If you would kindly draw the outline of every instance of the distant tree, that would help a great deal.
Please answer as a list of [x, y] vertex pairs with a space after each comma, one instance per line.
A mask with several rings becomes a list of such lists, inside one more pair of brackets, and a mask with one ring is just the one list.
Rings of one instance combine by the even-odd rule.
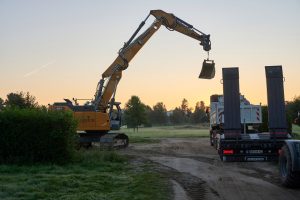
[[184, 123], [189, 123], [191, 121], [192, 109], [193, 108], [189, 108], [188, 100], [184, 98], [182, 101], [180, 108], [181, 108], [181, 109], [184, 113]]
[[205, 111], [206, 108], [205, 105], [204, 101], [200, 101], [200, 102], [197, 102], [196, 105], [197, 107], [197, 103], [198, 103], [198, 107], [202, 110]]
[[288, 115], [290, 119], [292, 119], [294, 124], [296, 124], [300, 126], [300, 119], [298, 115], [299, 115], [300, 111], [300, 96], [295, 97], [292, 101], [287, 102], [286, 106], [286, 110]]
[[144, 126], [147, 127], [151, 127], [152, 125], [152, 121], [151, 116], [152, 118], [152, 112], [153, 112], [151, 107], [147, 105], [145, 105], [146, 120], [145, 121]]
[[7, 96], [7, 98], [5, 102], [6, 106], [10, 108], [11, 107], [25, 108], [26, 107], [25, 104], [25, 100], [23, 96], [23, 93], [9, 93]]
[[172, 124], [181, 124], [185, 123], [186, 115], [183, 110], [179, 107], [175, 108], [170, 116], [170, 120]]
[[260, 132], [267, 132], [269, 131], [268, 126], [268, 108], [267, 106], [263, 106], [261, 107], [262, 113], [262, 124], [260, 124], [259, 129]]
[[167, 111], [165, 105], [164, 106], [163, 102], [158, 102], [155, 106], [154, 104], [150, 117], [151, 121], [153, 124], [162, 125], [166, 124], [167, 122]]
[[191, 122], [192, 112], [193, 109], [191, 108], [189, 108], [188, 100], [184, 98], [183, 99], [180, 106], [175, 108], [171, 114], [170, 114], [169, 118], [171, 123], [174, 124], [180, 124], [189, 123]]
[[208, 122], [209, 120], [207, 115], [206, 114], [205, 109], [206, 111], [205, 103], [202, 101], [198, 102], [197, 101], [193, 114], [192, 112], [191, 121], [193, 123], [199, 123]]
[[28, 92], [25, 94], [22, 92], [18, 92], [20, 93], [9, 93], [7, 96], [7, 100], [6, 98], [5, 104], [7, 107], [11, 107], [24, 108], [36, 108], [38, 107], [38, 103], [36, 102], [36, 98], [33, 96]]
[[0, 109], [1, 111], [4, 107], [4, 101], [1, 97], [0, 99]]
[[138, 132], [138, 126], [143, 125], [141, 124], [147, 123], [146, 112], [146, 106], [143, 104], [138, 96], [132, 96], [130, 100], [126, 103], [125, 108], [124, 115], [125, 113], [125, 122], [129, 128], [134, 128], [134, 132], [136, 129]]
[[[261, 132], [267, 132], [269, 131], [268, 120], [268, 106], [262, 106], [262, 125], [261, 123], [258, 130]], [[292, 119], [289, 115], [287, 110], [286, 112], [287, 126], [287, 131], [290, 133], [292, 133]]]
[[26, 108], [36, 108], [38, 107], [38, 103], [36, 101], [36, 97], [35, 97], [28, 92], [24, 95], [25, 100], [25, 104]]
[[186, 114], [188, 110], [188, 103], [187, 99], [183, 98], [185, 99], [182, 100], [181, 107], [180, 106], [181, 110], [185, 112]]

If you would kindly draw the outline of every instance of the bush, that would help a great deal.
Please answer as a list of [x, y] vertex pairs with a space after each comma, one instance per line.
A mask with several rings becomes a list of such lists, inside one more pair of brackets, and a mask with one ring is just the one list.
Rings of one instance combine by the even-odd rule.
[[267, 106], [263, 106], [261, 107], [262, 111], [262, 124], [260, 124], [259, 129], [260, 132], [267, 132], [269, 131], [268, 122], [268, 108]]
[[[268, 107], [266, 106], [262, 106], [262, 123], [259, 127], [259, 131], [262, 132], [267, 132], [269, 131], [268, 122]], [[288, 113], [287, 111], [286, 113], [287, 125], [287, 129], [288, 133], [292, 134], [292, 119]]]
[[44, 109], [6, 109], [0, 112], [0, 163], [34, 163], [39, 162], [62, 163], [70, 161], [74, 154], [76, 131], [76, 123], [71, 113], [54, 111], [48, 111]]

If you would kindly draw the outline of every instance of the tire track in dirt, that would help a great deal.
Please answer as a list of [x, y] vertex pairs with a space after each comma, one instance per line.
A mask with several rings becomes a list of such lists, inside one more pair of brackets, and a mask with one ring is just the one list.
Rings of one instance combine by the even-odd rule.
[[132, 145], [125, 153], [134, 155], [146, 160], [150, 160], [158, 164], [158, 172], [165, 174], [170, 179], [176, 181], [185, 191], [189, 199], [228, 199], [232, 200], [239, 199], [255, 199], [253, 200], [266, 199], [274, 200], [281, 199], [300, 199], [300, 190], [292, 190], [284, 188], [280, 185], [279, 179], [277, 175], [277, 169], [275, 163], [224, 163], [220, 161], [218, 156], [206, 139], [163, 139], [160, 143], [156, 144]]

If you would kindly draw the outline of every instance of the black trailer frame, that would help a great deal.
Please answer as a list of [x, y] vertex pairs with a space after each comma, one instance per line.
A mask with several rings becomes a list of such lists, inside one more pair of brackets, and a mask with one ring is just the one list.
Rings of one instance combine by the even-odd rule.
[[224, 112], [224, 122], [223, 127], [213, 127], [211, 134], [216, 136], [212, 140], [220, 156], [223, 161], [273, 161], [278, 159], [280, 150], [285, 143], [285, 140], [291, 138], [287, 131], [284, 100], [283, 75], [281, 66], [267, 66], [265, 67], [267, 82], [268, 101], [269, 125], [269, 132], [242, 134], [242, 128], [240, 116], [240, 102], [239, 79], [239, 72], [237, 67], [229, 68], [222, 68], [223, 78]]

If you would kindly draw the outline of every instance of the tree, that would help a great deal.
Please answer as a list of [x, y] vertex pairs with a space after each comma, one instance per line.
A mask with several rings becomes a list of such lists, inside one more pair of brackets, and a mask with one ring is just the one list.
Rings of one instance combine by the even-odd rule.
[[1, 97], [0, 99], [0, 109], [1, 111], [4, 107], [4, 101]]
[[29, 94], [31, 93], [27, 92], [25, 96], [24, 95], [25, 103], [26, 108], [34, 108], [38, 107], [38, 103], [36, 102], [36, 98], [33, 96]]
[[192, 114], [191, 119], [192, 123], [199, 123], [208, 122], [209, 120], [207, 114], [206, 116], [205, 108], [206, 110], [205, 103], [202, 101], [198, 102], [197, 101], [194, 112]]
[[[267, 107], [266, 105], [261, 107], [262, 113], [262, 125], [261, 123], [258, 129], [261, 132], [267, 132], [269, 131], [268, 110], [268, 105]], [[290, 115], [289, 116], [288, 112], [286, 107], [286, 115], [287, 131], [290, 133], [292, 133], [292, 119]]]
[[265, 105], [261, 107], [262, 114], [261, 118], [262, 116], [262, 123], [260, 125], [258, 130], [261, 132], [267, 132], [269, 131], [268, 124], [268, 107]]
[[162, 125], [166, 124], [167, 122], [167, 111], [165, 105], [164, 106], [163, 102], [158, 102], [157, 104], [153, 106], [153, 109], [150, 115], [150, 119], [153, 124]]
[[125, 113], [125, 122], [127, 125], [127, 126], [131, 128], [137, 129], [138, 132], [138, 126], [143, 125], [141, 124], [147, 123], [146, 112], [145, 106], [141, 101], [138, 96], [132, 96], [130, 100], [126, 103], [125, 108], [124, 115]]
[[175, 108], [170, 116], [170, 119], [171, 123], [176, 124], [181, 124], [185, 123], [185, 114], [183, 110], [179, 107], [178, 107], [176, 108]]
[[34, 108], [38, 107], [38, 103], [34, 100], [37, 99], [28, 92], [25, 94], [22, 92], [18, 92], [20, 93], [9, 93], [5, 102], [6, 106], [12, 108], [10, 107], [23, 108]]
[[300, 111], [300, 96], [293, 98], [293, 101], [287, 102], [286, 107], [286, 111], [288, 115], [288, 117], [294, 121], [294, 123], [300, 126], [300, 120], [298, 115]]
[[189, 108], [188, 105], [188, 100], [184, 98], [183, 99], [180, 107], [184, 114], [184, 123], [187, 123], [191, 121], [190, 119], [192, 114], [192, 108]]
[[176, 124], [180, 124], [189, 123], [191, 120], [192, 112], [192, 108], [189, 108], [188, 105], [188, 100], [184, 98], [183, 99], [180, 106], [175, 108], [172, 113], [171, 112], [170, 119], [171, 123]]
[[146, 122], [144, 124], [145, 127], [152, 127], [152, 123], [151, 116], [153, 111], [151, 107], [147, 105], [145, 105], [146, 120]]
[[185, 99], [182, 100], [181, 107], [180, 106], [181, 110], [185, 112], [186, 114], [188, 110], [188, 103], [187, 99], [183, 98]]
[[23, 97], [23, 93], [9, 93], [7, 96], [7, 98], [5, 102], [6, 106], [11, 108], [12, 107], [25, 108], [25, 99]]

